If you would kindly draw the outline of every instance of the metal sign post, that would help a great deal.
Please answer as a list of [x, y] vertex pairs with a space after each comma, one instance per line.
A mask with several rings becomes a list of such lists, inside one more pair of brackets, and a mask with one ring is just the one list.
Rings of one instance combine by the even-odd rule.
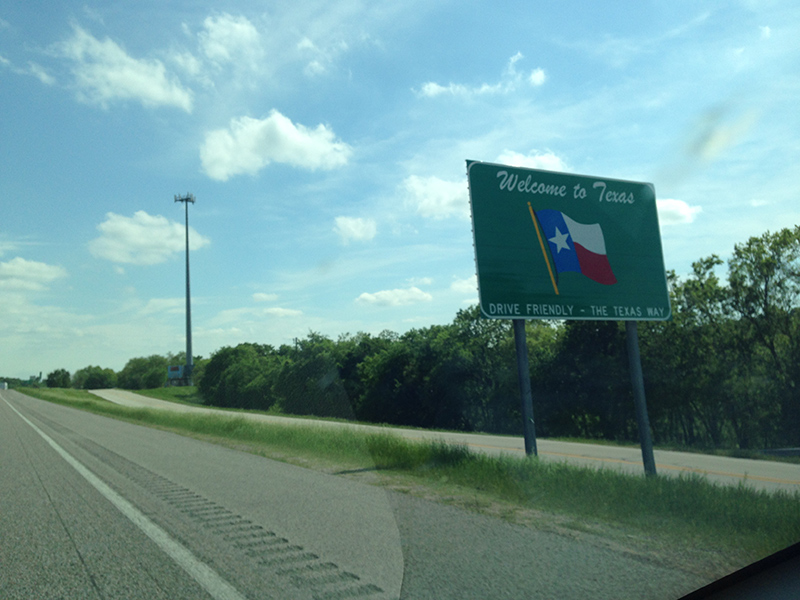
[[533, 411], [528, 357], [526, 340], [525, 321], [521, 319], [514, 319], [513, 323], [517, 360], [518, 376], [521, 394], [521, 410], [523, 418], [523, 432], [526, 455], [538, 456]]
[[530, 382], [527, 370], [524, 319], [603, 320], [627, 321], [629, 361], [645, 469], [649, 475], [655, 472], [636, 328], [637, 320], [670, 320], [671, 312], [659, 230], [654, 187], [646, 183], [537, 170], [467, 160], [480, 309], [482, 317], [514, 320], [527, 450], [536, 451], [532, 409], [530, 405]]
[[653, 449], [648, 414], [646, 404], [643, 375], [641, 365], [636, 321], [626, 321], [626, 329], [627, 349], [630, 373], [635, 403], [637, 424], [639, 435], [644, 467], [646, 475], [653, 476], [657, 475]]

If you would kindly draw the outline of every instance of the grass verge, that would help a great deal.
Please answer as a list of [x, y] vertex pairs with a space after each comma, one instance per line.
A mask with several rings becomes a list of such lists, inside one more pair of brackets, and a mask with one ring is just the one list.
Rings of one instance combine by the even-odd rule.
[[[800, 464], [800, 457], [794, 456], [776, 456], [757, 450], [729, 449], [713, 449], [701, 447], [695, 447], [668, 445], [656, 446], [655, 450], [664, 450], [707, 454], [712, 455]], [[177, 387], [166, 387], [143, 390], [138, 390], [134, 393], [162, 400], [192, 405], [204, 405], [204, 400], [196, 386]], [[566, 437], [557, 437], [549, 439], [568, 442], [598, 445], [638, 447], [638, 444], [631, 442], [622, 442], [599, 439]], [[324, 420], [344, 422], [344, 419], [322, 418], [312, 415], [296, 415], [286, 414], [274, 409], [263, 413], [290, 417], [296, 419]], [[375, 425], [375, 423], [363, 423], [367, 425]], [[210, 405], [206, 408], [219, 408]], [[355, 423], [351, 419], [346, 422]], [[481, 432], [471, 432], [477, 434]]]
[[19, 391], [38, 398], [113, 417], [162, 428], [266, 456], [336, 473], [378, 473], [383, 484], [398, 490], [416, 492], [519, 521], [531, 516], [538, 525], [558, 523], [571, 530], [599, 534], [623, 542], [627, 549], [670, 546], [674, 556], [677, 548], [700, 548], [715, 566], [708, 573], [718, 576], [800, 540], [800, 494], [758, 492], [741, 484], [737, 487], [715, 485], [698, 476], [645, 478], [615, 472], [512, 457], [498, 458], [475, 454], [465, 447], [446, 444], [409, 442], [391, 434], [365, 434], [347, 429], [302, 425], [278, 425], [262, 423], [238, 417], [128, 408], [104, 401], [84, 391], [63, 389], [25, 389]]

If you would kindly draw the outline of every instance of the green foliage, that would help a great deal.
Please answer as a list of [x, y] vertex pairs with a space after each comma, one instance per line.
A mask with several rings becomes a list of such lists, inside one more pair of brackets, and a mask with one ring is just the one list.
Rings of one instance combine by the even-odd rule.
[[117, 378], [116, 374], [112, 369], [95, 366], [88, 366], [75, 372], [72, 378], [72, 387], [78, 389], [104, 389], [116, 387]]
[[45, 382], [48, 388], [66, 388], [70, 387], [71, 379], [70, 373], [65, 369], [56, 369], [47, 375]]
[[5, 382], [8, 386], [11, 390], [12, 389], [20, 387], [29, 383], [17, 378], [0, 376], [0, 382]]
[[[364, 357], [357, 370], [362, 384], [362, 395], [355, 400], [356, 416], [363, 420], [425, 427], [500, 432], [520, 429], [518, 387], [513, 336], [509, 322], [480, 318], [478, 306], [458, 312], [452, 324], [413, 330], [394, 340], [385, 342], [378, 351]], [[557, 333], [557, 328], [542, 322], [527, 323], [530, 363], [537, 368], [545, 361]]]
[[435, 415], [437, 407], [432, 401], [433, 390], [430, 372], [441, 358], [432, 344], [438, 329], [433, 327], [423, 330], [413, 330], [405, 334], [387, 348], [366, 358], [359, 369], [359, 373], [363, 379], [366, 391], [358, 403], [356, 415], [360, 419], [376, 422], [433, 427], [437, 426]]
[[548, 402], [544, 403], [538, 419], [548, 432], [581, 437], [613, 439], [628, 439], [636, 436], [631, 387], [628, 368], [624, 329], [619, 322], [608, 321], [571, 321], [566, 324], [548, 364], [534, 375], [537, 387], [547, 395]]
[[[736, 247], [727, 264], [727, 279], [718, 274], [725, 264], [717, 255], [699, 259], [686, 279], [667, 273], [673, 311], [672, 321], [640, 323], [639, 335], [650, 421], [656, 443], [699, 447], [753, 449], [800, 445], [800, 226], [754, 237]], [[521, 433], [521, 415], [513, 333], [509, 321], [481, 318], [477, 305], [458, 312], [452, 323], [411, 330], [400, 336], [394, 333], [343, 335], [336, 341], [314, 332], [281, 348], [251, 343], [221, 348], [206, 360], [195, 358], [194, 380], [206, 404], [351, 419], [421, 427], [508, 433]], [[597, 321], [527, 321], [526, 328], [537, 434], [554, 437], [570, 436], [621, 441], [637, 441], [624, 331], [620, 323]], [[87, 367], [74, 374], [72, 387], [87, 388], [120, 386], [131, 389], [157, 388], [164, 382], [167, 364], [184, 364], [184, 354], [132, 358], [118, 375], [99, 367]]]
[[273, 391], [276, 375], [280, 370], [285, 359], [270, 346], [246, 343], [234, 347], [224, 347], [214, 353], [204, 368], [198, 387], [206, 402], [217, 406], [267, 410], [274, 404], [277, 399]]
[[[167, 380], [167, 369], [169, 365], [185, 364], [185, 353], [181, 352], [177, 354], [168, 353], [164, 356], [160, 355], [153, 355], [146, 357], [139, 357], [130, 359], [118, 374], [111, 369], [95, 366], [89, 366], [79, 370], [72, 376], [71, 387], [78, 389], [97, 389], [119, 387], [124, 389], [137, 390], [161, 388]], [[48, 387], [66, 387], [70, 386], [69, 374], [61, 368], [48, 375], [47, 381]], [[196, 384], [203, 375], [205, 365], [208, 361], [198, 357], [194, 357], [195, 369], [193, 373], [193, 378]], [[49, 382], [52, 375], [54, 383], [65, 383], [65, 385], [53, 385]], [[67, 380], [63, 379], [66, 372]]]
[[768, 232], [759, 237], [752, 237], [744, 244], [736, 245], [729, 263], [729, 285], [730, 305], [735, 313], [739, 315], [742, 326], [738, 334], [740, 344], [753, 350], [750, 354], [754, 370], [759, 376], [773, 379], [777, 385], [774, 391], [778, 400], [780, 417], [779, 435], [791, 445], [800, 446], [800, 225], [774, 233]]
[[[192, 374], [192, 378], [194, 386], [197, 386], [203, 378], [205, 371], [206, 367], [210, 361], [210, 359], [205, 359], [199, 356], [194, 358], [193, 363], [194, 365]], [[170, 364], [181, 364], [171, 361], [170, 361]]]
[[148, 357], [142, 357], [130, 359], [122, 370], [118, 374], [117, 385], [122, 388], [133, 390], [150, 389], [163, 386], [167, 378], [167, 368], [169, 365], [167, 358], [159, 355], [152, 355]]
[[728, 264], [728, 284], [724, 284], [715, 272], [724, 263], [715, 255], [695, 262], [692, 273], [683, 283], [671, 274], [673, 320], [668, 323], [648, 324], [640, 335], [651, 421], [657, 441], [714, 447], [763, 448], [800, 445], [800, 396], [797, 384], [800, 374], [800, 227], [749, 239], [745, 244], [737, 245]]
[[277, 375], [274, 386], [275, 393], [280, 398], [279, 407], [282, 411], [293, 414], [348, 418], [352, 418], [353, 411], [341, 379], [339, 368], [339, 350], [334, 342], [325, 336], [311, 332], [306, 339], [298, 341], [294, 348], [283, 346], [282, 351], [287, 357]]

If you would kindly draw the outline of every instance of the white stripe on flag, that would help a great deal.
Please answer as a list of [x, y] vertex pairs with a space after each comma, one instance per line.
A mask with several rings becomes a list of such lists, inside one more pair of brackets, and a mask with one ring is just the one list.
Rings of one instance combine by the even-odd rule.
[[563, 218], [568, 228], [573, 241], [579, 244], [593, 253], [605, 255], [606, 251], [603, 233], [599, 224], [595, 224], [587, 225], [578, 223], [562, 213]]

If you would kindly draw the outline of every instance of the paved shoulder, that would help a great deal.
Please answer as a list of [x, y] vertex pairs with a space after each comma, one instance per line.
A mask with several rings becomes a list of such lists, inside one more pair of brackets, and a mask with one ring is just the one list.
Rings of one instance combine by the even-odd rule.
[[176, 411], [195, 412], [211, 412], [201, 407], [193, 407], [188, 405], [160, 400], [125, 390], [115, 389], [103, 389], [99, 390], [89, 390], [89, 392], [103, 399], [113, 403], [129, 407], [138, 408], [148, 408], [167, 409]]
[[[13, 597], [136, 598], [271, 598], [309, 600], [316, 597], [383, 599], [398, 598], [403, 574], [402, 549], [393, 511], [384, 490], [179, 436], [4, 392], [0, 424], [14, 430], [0, 432], [1, 450], [15, 440], [14, 467], [0, 472], [4, 515], [15, 514], [13, 523], [0, 518], [3, 568], [0, 572], [0, 589], [26, 582]], [[42, 489], [42, 467], [16, 478], [31, 481], [29, 493], [14, 484], [14, 472], [29, 469], [32, 457], [44, 457], [54, 480]], [[46, 586], [34, 575], [49, 566], [46, 558], [52, 551], [61, 567]], [[15, 556], [13, 540], [33, 530], [41, 545], [24, 538], [32, 550]], [[153, 575], [162, 564], [178, 578], [172, 585]], [[141, 580], [144, 592], [129, 595], [117, 589], [125, 581], [132, 590]], [[94, 544], [86, 531], [100, 534], [106, 545]], [[60, 580], [76, 579], [75, 587], [60, 587]], [[153, 556], [152, 565], [144, 566], [139, 556]], [[152, 585], [165, 587], [162, 593], [150, 592]], [[133, 541], [117, 532], [132, 530]], [[76, 506], [67, 512], [61, 504]]]

